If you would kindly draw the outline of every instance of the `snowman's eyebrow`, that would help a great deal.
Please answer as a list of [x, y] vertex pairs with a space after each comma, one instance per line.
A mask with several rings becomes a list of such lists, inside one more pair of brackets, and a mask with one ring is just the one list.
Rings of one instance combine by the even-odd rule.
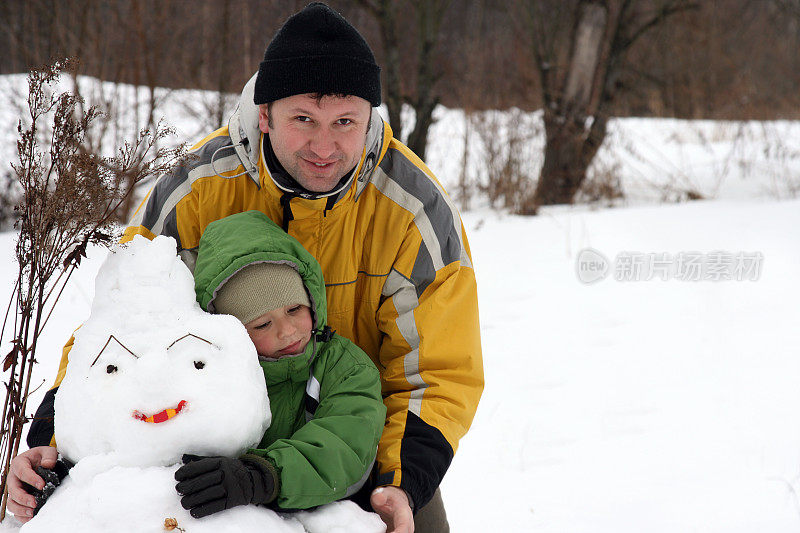
[[189, 333], [172, 342], [167, 348], [167, 350], [168, 350], [177, 343], [182, 340], [188, 337], [193, 337], [204, 342], [205, 342], [210, 345], [219, 348], [211, 342], [203, 338], [198, 336], [191, 333]]
[[138, 359], [139, 357], [135, 354], [123, 344], [112, 334], [111, 334], [102, 348], [90, 366], [90, 368], [95, 364], [112, 339], [118, 343], [121, 347], [135, 358]]

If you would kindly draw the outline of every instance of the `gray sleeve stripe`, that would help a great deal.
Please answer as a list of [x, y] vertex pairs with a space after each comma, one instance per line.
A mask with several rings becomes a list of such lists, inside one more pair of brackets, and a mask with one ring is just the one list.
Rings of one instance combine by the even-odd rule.
[[436, 275], [436, 271], [433, 266], [432, 259], [426, 247], [421, 247], [418, 252], [411, 276], [415, 283], [417, 296], [419, 298], [427, 287], [434, 281]]
[[401, 334], [412, 350], [404, 355], [404, 374], [407, 381], [416, 388], [411, 391], [411, 397], [409, 401], [409, 410], [421, 418], [421, 403], [424, 392], [428, 385], [422, 380], [419, 363], [419, 351], [420, 339], [414, 317], [414, 310], [418, 305], [417, 291], [413, 283], [397, 271], [393, 269], [389, 275], [381, 293], [387, 297], [391, 297], [398, 315], [396, 323]]
[[373, 175], [372, 182], [385, 196], [407, 211], [415, 215], [415, 223], [427, 248], [436, 251], [432, 255], [436, 269], [443, 267], [444, 263], [439, 245], [439, 240], [429, 218], [425, 212], [423, 203], [415, 196], [404, 190], [399, 183], [392, 179], [379, 167]]
[[[164, 234], [174, 236], [181, 246], [180, 238], [178, 234], [176, 210], [177, 204], [185, 197], [191, 193], [192, 187], [195, 181], [202, 178], [206, 178], [214, 175], [210, 169], [210, 165], [205, 165], [195, 169], [189, 173], [189, 179], [181, 184], [164, 203], [160, 216], [154, 225], [151, 231], [156, 234]], [[222, 166], [231, 159], [236, 158], [236, 166], [242, 166], [236, 156], [219, 160]], [[169, 225], [170, 220], [175, 221], [174, 226]]]
[[[158, 214], [158, 218], [150, 229], [156, 235], [165, 233], [164, 223], [168, 216], [175, 216], [174, 212], [177, 205], [180, 201], [191, 192], [193, 183], [199, 179], [216, 175], [210, 163], [198, 166], [188, 173], [188, 178], [179, 183], [178, 185], [164, 201]], [[235, 154], [230, 156], [216, 160], [215, 164], [218, 170], [225, 169], [233, 169], [237, 167], [232, 165], [241, 165], [238, 158]]]
[[409, 411], [421, 418], [421, 406], [424, 393], [429, 385], [421, 378], [420, 361], [420, 337], [413, 314], [419, 303], [419, 297], [435, 278], [438, 269], [457, 261], [467, 268], [473, 267], [463, 245], [460, 215], [455, 206], [441, 187], [432, 179], [397, 150], [389, 150], [374, 173], [371, 181], [381, 193], [414, 216], [414, 222], [423, 240], [409, 279], [393, 268], [384, 284], [382, 295], [391, 297], [398, 315], [395, 324], [411, 350], [403, 358], [405, 379], [413, 386], [409, 402]]
[[[164, 229], [164, 221], [180, 199], [190, 192], [192, 182], [202, 175], [214, 175], [210, 163], [211, 157], [218, 149], [230, 144], [230, 138], [226, 136], [220, 136], [212, 139], [192, 153], [188, 161], [160, 179], [153, 188], [145, 206], [131, 221], [130, 226], [144, 226], [158, 236]], [[239, 162], [235, 154], [223, 151], [227, 156], [216, 161], [217, 168], [228, 170], [232, 159]], [[177, 235], [169, 234], [177, 239]]]
[[163, 233], [174, 237], [176, 241], [178, 250], [182, 250], [183, 248], [178, 231], [177, 224], [177, 218], [175, 209], [171, 209], [168, 215], [165, 220], [164, 229]]
[[463, 245], [460, 217], [456, 208], [443, 189], [432, 179], [397, 150], [389, 150], [373, 176], [372, 181], [379, 190], [396, 203], [414, 215], [416, 224], [431, 257], [435, 270], [439, 270], [442, 266], [461, 260], [465, 266], [472, 267]]

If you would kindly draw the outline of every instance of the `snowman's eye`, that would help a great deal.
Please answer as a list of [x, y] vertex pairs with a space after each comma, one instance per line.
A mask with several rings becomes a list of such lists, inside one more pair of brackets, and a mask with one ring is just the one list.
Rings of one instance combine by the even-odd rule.
[[194, 364], [195, 368], [199, 370], [204, 368], [205, 364], [203, 361], [194, 361]]
[[110, 374], [114, 373], [118, 370], [116, 366], [114, 365], [108, 365], [106, 370], [108, 374]]

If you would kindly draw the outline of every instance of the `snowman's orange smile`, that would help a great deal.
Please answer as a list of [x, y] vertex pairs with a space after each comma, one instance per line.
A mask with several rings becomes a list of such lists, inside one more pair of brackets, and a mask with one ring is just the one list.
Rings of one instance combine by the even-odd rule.
[[186, 400], [181, 400], [176, 407], [166, 409], [158, 413], [149, 416], [136, 410], [133, 413], [133, 417], [148, 423], [159, 423], [164, 422], [178, 415], [187, 404]]

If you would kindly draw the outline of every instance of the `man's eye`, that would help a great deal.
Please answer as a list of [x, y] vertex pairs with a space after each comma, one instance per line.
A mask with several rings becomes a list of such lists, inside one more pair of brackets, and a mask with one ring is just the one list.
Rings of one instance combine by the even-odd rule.
[[354, 122], [350, 119], [344, 118], [343, 119], [339, 119], [337, 122], [341, 125], [349, 125], [353, 123]]
[[310, 117], [304, 116], [299, 116], [295, 117], [295, 120], [302, 122], [309, 122], [311, 121]]

